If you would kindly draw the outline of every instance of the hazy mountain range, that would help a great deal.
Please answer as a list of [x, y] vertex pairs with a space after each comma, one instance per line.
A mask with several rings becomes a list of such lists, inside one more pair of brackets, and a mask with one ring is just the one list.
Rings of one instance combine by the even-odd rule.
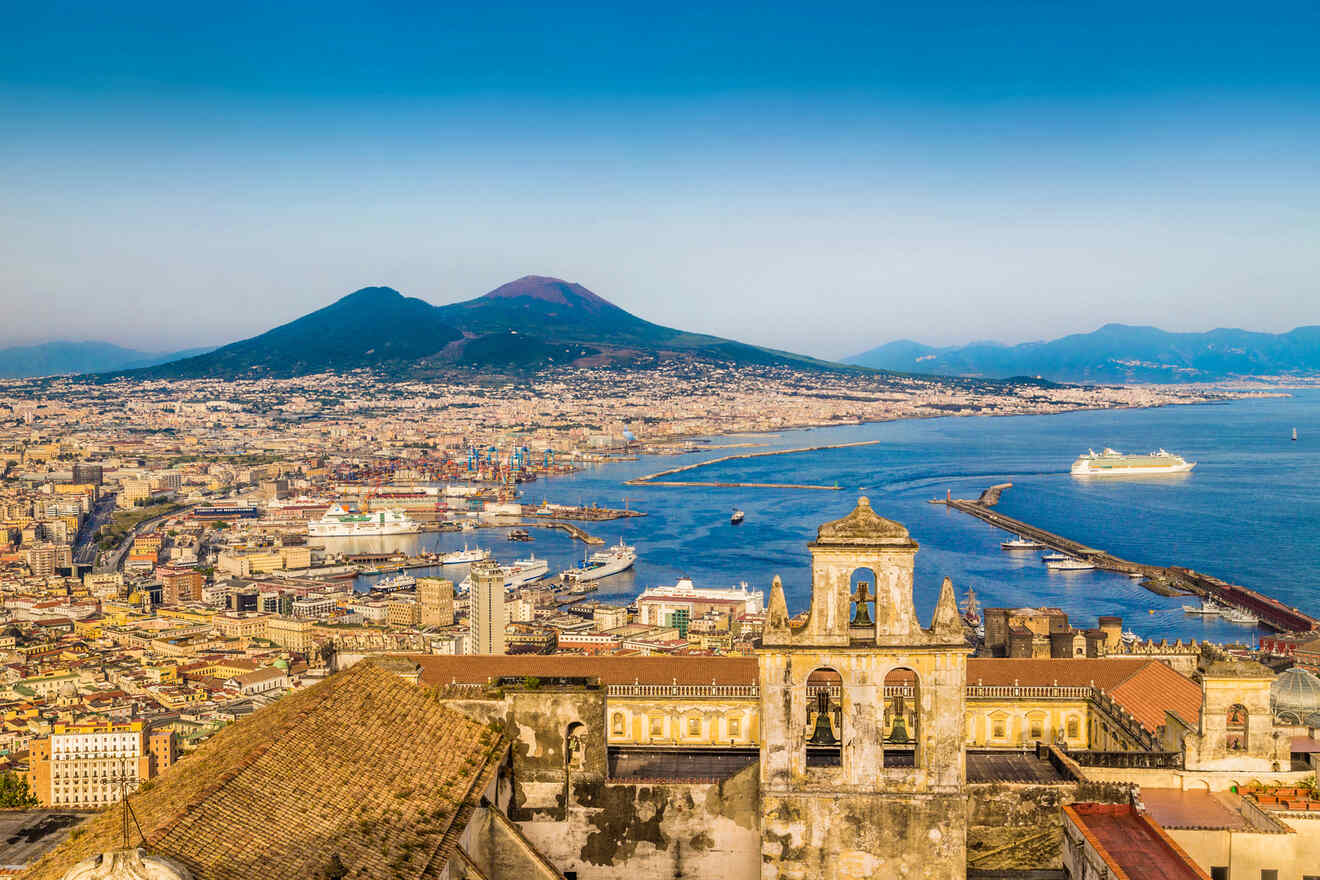
[[773, 364], [836, 369], [848, 368], [808, 357], [660, 326], [641, 319], [577, 284], [541, 276], [526, 276], [472, 300], [437, 307], [384, 286], [361, 289], [326, 307], [251, 338], [226, 345], [208, 353], [130, 372], [144, 378], [288, 376], [331, 370], [374, 368], [397, 374], [416, 374], [452, 368], [532, 369], [559, 364], [599, 365], [644, 363], [679, 358], [742, 364]]
[[13, 378], [94, 373], [140, 368], [188, 357], [208, 351], [208, 347], [168, 353], [150, 353], [127, 348], [101, 341], [54, 341], [35, 345], [17, 346], [0, 349], [0, 378]]
[[1320, 326], [1304, 326], [1282, 334], [1257, 333], [1236, 329], [1218, 329], [1202, 333], [1173, 333], [1150, 327], [1108, 324], [1093, 332], [1066, 336], [1052, 341], [1005, 345], [988, 341], [940, 348], [905, 340], [895, 341], [844, 360], [848, 363], [880, 369], [912, 373], [993, 378], [1036, 376], [1059, 382], [1099, 383], [1211, 381], [1242, 376], [1297, 375], [1320, 372]]

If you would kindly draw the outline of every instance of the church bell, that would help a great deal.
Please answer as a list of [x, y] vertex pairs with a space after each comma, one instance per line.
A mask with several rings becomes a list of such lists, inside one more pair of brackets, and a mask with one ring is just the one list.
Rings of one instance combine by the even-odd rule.
[[835, 737], [830, 722], [829, 696], [827, 692], [821, 690], [817, 695], [817, 709], [813, 733], [808, 741], [808, 745], [817, 746], [835, 746], [839, 744], [839, 740]]

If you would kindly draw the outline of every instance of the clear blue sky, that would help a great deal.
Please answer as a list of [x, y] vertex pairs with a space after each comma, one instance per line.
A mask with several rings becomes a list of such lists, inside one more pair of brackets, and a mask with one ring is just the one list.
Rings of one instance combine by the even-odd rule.
[[1188, 331], [1226, 325], [1277, 331], [1320, 318], [1320, 3], [1181, 3], [643, 4], [234, 3], [230, 4], [49, 2], [8, 5], [0, 71], [0, 344], [95, 337], [156, 351], [225, 341], [259, 332], [368, 284], [387, 284], [438, 304], [473, 297], [524, 273], [561, 275], [659, 323], [836, 358], [903, 336], [933, 343], [1047, 338], [1117, 320]]

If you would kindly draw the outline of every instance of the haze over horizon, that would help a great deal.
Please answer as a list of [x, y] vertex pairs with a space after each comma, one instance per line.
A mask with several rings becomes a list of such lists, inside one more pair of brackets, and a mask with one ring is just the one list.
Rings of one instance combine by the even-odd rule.
[[930, 344], [1048, 339], [1118, 321], [1190, 332], [1225, 326], [1276, 333], [1319, 321], [1320, 234], [1320, 8], [1294, 2], [1248, 18], [1216, 6], [1111, 4], [1103, 16], [1041, 4], [940, 4], [918, 9], [836, 4], [802, 13], [782, 6], [666, 7], [663, 19], [610, 6], [361, 7], [345, 4], [234, 5], [221, 17], [151, 2], [123, 10], [79, 2], [10, 11], [10, 47], [0, 62], [0, 283], [6, 310], [0, 345], [96, 338], [151, 352], [218, 344], [252, 336], [376, 283], [438, 305], [473, 298], [526, 273], [577, 281], [624, 309], [656, 323], [834, 359], [903, 337]]

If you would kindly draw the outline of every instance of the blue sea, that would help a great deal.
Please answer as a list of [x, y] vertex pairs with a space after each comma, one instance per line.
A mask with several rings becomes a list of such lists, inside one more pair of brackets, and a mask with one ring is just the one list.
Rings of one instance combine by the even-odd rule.
[[[1285, 397], [1149, 409], [1092, 411], [1042, 416], [937, 418], [713, 439], [702, 452], [613, 463], [524, 485], [524, 502], [626, 504], [648, 516], [587, 525], [588, 530], [611, 543], [621, 538], [637, 546], [640, 560], [632, 571], [600, 582], [599, 600], [625, 602], [647, 587], [689, 576], [700, 586], [727, 586], [743, 582], [768, 590], [773, 575], [782, 576], [792, 612], [805, 609], [810, 594], [807, 544], [820, 523], [845, 515], [865, 493], [878, 513], [904, 523], [918, 542], [916, 599], [919, 612], [929, 618], [943, 577], [950, 576], [961, 598], [972, 587], [984, 606], [1048, 605], [1064, 608], [1076, 626], [1092, 626], [1099, 615], [1121, 614], [1127, 628], [1144, 637], [1252, 641], [1257, 629], [1184, 614], [1181, 600], [1157, 596], [1126, 577], [1104, 572], [1049, 573], [1034, 553], [1001, 551], [999, 544], [1009, 535], [971, 517], [927, 501], [936, 496], [975, 497], [989, 484], [1012, 482], [998, 508], [1005, 513], [1133, 561], [1190, 567], [1270, 594], [1313, 615], [1320, 615], [1320, 390]], [[505, 561], [531, 553], [548, 558], [554, 571], [580, 561], [585, 548], [561, 533], [536, 529], [533, 544], [509, 544], [500, 529], [466, 534], [438, 534], [357, 541], [350, 548], [452, 549], [475, 539]], [[1069, 464], [1087, 449], [1107, 446], [1135, 453], [1163, 447], [1198, 463], [1186, 476], [1085, 480], [1070, 477]], [[840, 485], [843, 491], [625, 486], [629, 478], [726, 454], [863, 441], [879, 441], [876, 445], [731, 461], [689, 472], [676, 479]], [[735, 507], [747, 512], [743, 525], [730, 526], [729, 515]], [[464, 567], [448, 567], [445, 575], [462, 578]], [[756, 445], [723, 451], [719, 446], [735, 443]]]

